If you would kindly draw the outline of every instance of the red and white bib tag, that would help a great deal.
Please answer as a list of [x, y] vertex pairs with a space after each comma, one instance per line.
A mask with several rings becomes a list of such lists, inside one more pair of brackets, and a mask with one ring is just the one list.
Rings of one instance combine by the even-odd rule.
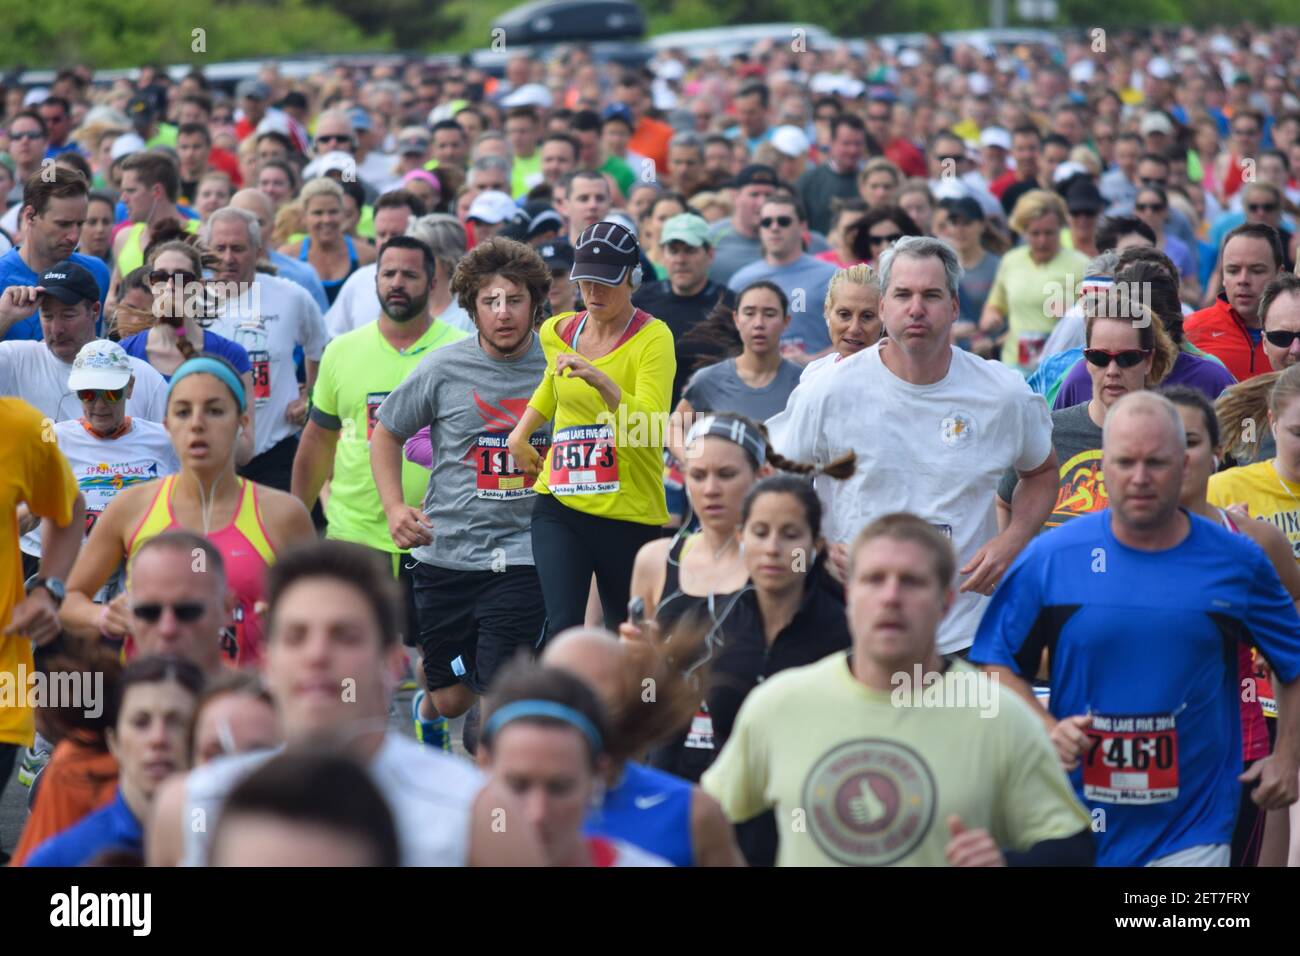
[[[475, 449], [476, 485], [476, 498], [495, 500], [509, 500], [535, 495], [533, 488], [535, 478], [522, 472], [508, 447], [509, 434], [504, 432], [485, 432], [477, 436]], [[543, 458], [547, 454], [549, 442], [547, 436], [543, 434], [530, 437], [530, 443]]]
[[560, 496], [616, 493], [620, 488], [617, 450], [612, 429], [607, 425], [593, 425], [570, 426], [557, 432], [552, 443], [549, 487], [552, 494]]
[[1089, 743], [1083, 767], [1084, 797], [1100, 803], [1142, 805], [1173, 801], [1179, 796], [1178, 745], [1175, 715], [1171, 714], [1152, 715], [1095, 715], [1087, 732]]

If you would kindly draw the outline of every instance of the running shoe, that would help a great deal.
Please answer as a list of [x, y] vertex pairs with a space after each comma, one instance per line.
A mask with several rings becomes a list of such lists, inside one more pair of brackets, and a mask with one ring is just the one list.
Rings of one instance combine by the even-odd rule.
[[37, 746], [25, 748], [19, 767], [17, 777], [19, 783], [23, 786], [30, 789], [40, 771], [44, 769], [50, 758], [52, 752], [40, 746], [43, 741], [38, 741]]
[[441, 716], [432, 721], [424, 719], [420, 713], [421, 704], [425, 696], [425, 691], [421, 690], [414, 695], [412, 702], [412, 718], [414, 723], [416, 739], [425, 745], [448, 752], [452, 750], [451, 734], [448, 720]]

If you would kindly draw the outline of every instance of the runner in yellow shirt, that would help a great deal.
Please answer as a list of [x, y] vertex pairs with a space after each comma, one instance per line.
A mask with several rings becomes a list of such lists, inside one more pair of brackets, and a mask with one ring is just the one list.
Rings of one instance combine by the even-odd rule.
[[[607, 628], [615, 629], [626, 611], [632, 568], [639, 548], [657, 536], [667, 517], [662, 468], [676, 364], [672, 334], [663, 322], [633, 306], [630, 298], [641, 281], [638, 240], [627, 230], [612, 222], [598, 222], [587, 228], [578, 239], [571, 279], [578, 281], [587, 311], [553, 316], [539, 331], [548, 366], [508, 444], [522, 471], [538, 477], [531, 530], [533, 550], [545, 598], [549, 634], [583, 624], [591, 578], [595, 574]], [[553, 444], [544, 461], [528, 439], [545, 422], [553, 420]]]

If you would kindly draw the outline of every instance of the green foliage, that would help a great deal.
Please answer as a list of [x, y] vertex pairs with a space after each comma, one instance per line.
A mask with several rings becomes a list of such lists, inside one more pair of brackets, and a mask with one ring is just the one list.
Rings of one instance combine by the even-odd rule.
[[[462, 52], [491, 46], [491, 22], [523, 0], [194, 0], [43, 0], [20, 4], [15, 0], [6, 11], [5, 28], [0, 34], [0, 63], [47, 67], [82, 61], [99, 68], [130, 66], [152, 61], [197, 63], [302, 53], [335, 53], [395, 49]], [[816, 24], [844, 37], [863, 37], [881, 33], [979, 28], [987, 25], [989, 3], [958, 0], [641, 0], [652, 34], [746, 23], [785, 21]], [[1114, 29], [1156, 23], [1207, 26], [1224, 20], [1223, 0], [1127, 0], [1121, 5], [1092, 0], [1059, 0], [1059, 25]], [[1248, 14], [1254, 23], [1294, 22], [1296, 0], [1253, 0]], [[195, 29], [206, 30], [206, 52], [192, 52]], [[1015, 23], [1015, 0], [1007, 0], [1008, 13]]]
[[[206, 0], [41, 0], [28, 4], [12, 4], [5, 17], [5, 29], [0, 32], [0, 62], [38, 67], [84, 62], [98, 68], [127, 67], [149, 62], [204, 64], [226, 60], [318, 51], [323, 52], [390, 48], [393, 40], [388, 32], [368, 38], [357, 26], [333, 11], [309, 5], [305, 0], [213, 2]], [[194, 52], [195, 30], [202, 30], [207, 52]]]

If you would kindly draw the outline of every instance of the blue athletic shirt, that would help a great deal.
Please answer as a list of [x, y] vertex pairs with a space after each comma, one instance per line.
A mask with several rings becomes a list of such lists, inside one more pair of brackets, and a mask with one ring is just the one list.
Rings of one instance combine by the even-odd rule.
[[665, 859], [675, 866], [694, 866], [691, 821], [692, 784], [681, 778], [648, 766], [629, 762], [618, 785], [606, 791], [602, 806], [591, 811], [584, 825], [584, 834], [622, 840]]
[[[0, 292], [14, 285], [34, 286], [39, 284], [39, 278], [21, 258], [17, 247], [0, 257]], [[102, 326], [102, 308], [105, 302], [111, 279], [108, 267], [101, 259], [73, 252], [69, 259], [85, 268], [95, 277], [100, 290], [101, 317], [96, 329]], [[33, 310], [31, 315], [14, 323], [6, 335], [0, 338], [5, 341], [26, 340], [43, 340], [43, 335], [38, 310]]]
[[1070, 778], [1080, 798], [1105, 826], [1096, 826], [1098, 866], [1135, 866], [1197, 845], [1230, 843], [1241, 794], [1237, 777], [1242, 771], [1236, 644], [1239, 639], [1259, 648], [1284, 684], [1300, 675], [1300, 616], [1263, 551], [1247, 538], [1193, 515], [1189, 535], [1176, 547], [1158, 552], [1142, 552], [1121, 544], [1112, 533], [1109, 509], [1076, 519], [1030, 542], [997, 588], [981, 623], [969, 658], [974, 662], [1006, 666], [1027, 679], [1035, 675], [1043, 648], [1049, 649], [1053, 717], [1094, 714], [1090, 749]]
[[[246, 349], [242, 345], [216, 333], [204, 329], [202, 333], [203, 339], [201, 351], [210, 354], [215, 354], [229, 361], [241, 376], [252, 368]], [[127, 354], [148, 363], [147, 344], [148, 329], [128, 337], [119, 343]], [[170, 381], [170, 375], [163, 375], [165, 380]]]
[[127, 805], [119, 788], [113, 801], [62, 832], [51, 837], [34, 849], [24, 865], [31, 867], [74, 867], [86, 865], [104, 851], [119, 850], [143, 855], [143, 829]]

